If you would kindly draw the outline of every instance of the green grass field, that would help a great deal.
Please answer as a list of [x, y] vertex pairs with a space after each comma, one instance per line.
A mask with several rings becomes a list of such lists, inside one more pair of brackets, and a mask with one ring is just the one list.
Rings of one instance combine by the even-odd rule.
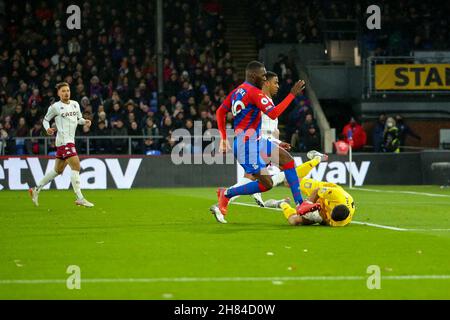
[[[353, 223], [345, 228], [333, 228], [320, 226], [294, 227], [287, 225], [281, 212], [236, 204], [229, 206], [228, 225], [219, 225], [208, 211], [209, 206], [215, 202], [215, 188], [84, 191], [87, 198], [97, 206], [91, 209], [76, 207], [73, 202], [74, 196], [71, 191], [43, 191], [40, 196], [40, 207], [34, 208], [27, 192], [0, 191], [0, 299], [450, 299], [450, 189], [428, 186], [373, 186], [365, 188], [383, 191], [351, 190], [357, 206], [354, 220], [372, 225]], [[81, 290], [69, 290], [66, 286], [68, 265], [78, 265], [81, 270]], [[379, 266], [381, 273], [381, 289], [368, 290], [366, 283], [370, 264]], [[283, 197], [290, 194], [286, 187], [278, 187], [265, 195], [265, 199]], [[241, 197], [238, 202], [253, 204], [251, 197]], [[409, 191], [421, 193], [395, 193]]]

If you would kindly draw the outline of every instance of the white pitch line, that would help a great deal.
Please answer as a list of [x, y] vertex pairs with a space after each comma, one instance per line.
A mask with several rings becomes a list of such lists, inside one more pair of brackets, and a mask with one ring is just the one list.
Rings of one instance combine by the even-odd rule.
[[[170, 278], [105, 278], [81, 279], [81, 283], [166, 283], [170, 282], [175, 283], [224, 282], [260, 282], [283, 281], [345, 281], [366, 280], [368, 276], [309, 276], [287, 277], [279, 276], [281, 277], [192, 277]], [[68, 280], [60, 279], [4, 279], [0, 281], [0, 285], [17, 284], [65, 284]], [[445, 280], [450, 280], [450, 275], [400, 275], [396, 276], [381, 276], [381, 280], [428, 280], [432, 279]]]
[[[450, 231], [450, 229], [421, 229], [413, 228], [409, 229], [383, 225], [365, 222], [357, 221], [352, 220], [350, 224], [366, 225], [367, 226], [385, 229], [397, 231]], [[282, 209], [278, 208], [273, 208], [261, 207], [255, 204], [244, 203], [240, 202], [232, 202], [232, 204], [234, 204], [244, 206], [255, 207], [263, 209], [267, 209], [271, 210], [282, 211]]]
[[374, 227], [391, 230], [398, 231], [411, 231], [411, 229], [400, 228], [396, 227], [388, 226], [377, 224], [370, 223], [357, 221], [351, 221], [351, 224], [365, 225], [369, 226]]
[[238, 202], [231, 202], [231, 204], [234, 204], [244, 206], [255, 207], [265, 209], [278, 211], [282, 211], [282, 209], [278, 208], [271, 208], [265, 207], [261, 207], [258, 205], [246, 203]]
[[385, 190], [373, 189], [361, 188], [357, 187], [359, 188], [352, 188], [352, 190], [357, 190], [373, 192], [384, 193], [394, 193], [398, 194], [399, 193], [404, 194], [421, 195], [433, 197], [446, 197], [450, 198], [450, 195], [441, 194], [429, 193], [421, 192], [407, 191], [397, 190], [399, 191], [393, 190]]

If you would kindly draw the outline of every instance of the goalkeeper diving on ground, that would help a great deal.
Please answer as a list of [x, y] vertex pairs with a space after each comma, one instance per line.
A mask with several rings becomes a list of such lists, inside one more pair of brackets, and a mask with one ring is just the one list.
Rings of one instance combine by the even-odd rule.
[[325, 156], [316, 151], [310, 151], [307, 155], [311, 160], [302, 164], [296, 168], [297, 173], [300, 180], [300, 188], [302, 193], [307, 197], [310, 202], [320, 204], [320, 208], [302, 215], [298, 214], [295, 209], [291, 207], [289, 203], [285, 202], [279, 203], [285, 217], [291, 225], [309, 225], [319, 223], [322, 225], [333, 226], [333, 227], [344, 226], [351, 222], [353, 216], [355, 211], [355, 204], [352, 196], [341, 187], [333, 183], [323, 182], [309, 178], [305, 178], [313, 168], [317, 166]]
[[[289, 201], [283, 200], [266, 200], [266, 207], [277, 207], [283, 209], [283, 215], [291, 225], [308, 225], [319, 224], [333, 227], [344, 226], [351, 222], [355, 211], [355, 204], [352, 196], [341, 187], [333, 183], [323, 182], [306, 177], [311, 171], [315, 167], [322, 161], [326, 161], [328, 156], [313, 150], [307, 153], [308, 161], [296, 167], [296, 171], [300, 181], [300, 190], [310, 203], [316, 203], [320, 205], [319, 209], [302, 214], [298, 214], [295, 208], [291, 207]], [[213, 213], [218, 209], [217, 205], [213, 205], [210, 209]]]

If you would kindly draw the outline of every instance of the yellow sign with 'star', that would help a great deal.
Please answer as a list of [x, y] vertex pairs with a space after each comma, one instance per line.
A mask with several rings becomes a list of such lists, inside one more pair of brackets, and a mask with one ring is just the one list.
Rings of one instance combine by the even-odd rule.
[[375, 66], [375, 88], [379, 90], [450, 90], [450, 64], [384, 64]]

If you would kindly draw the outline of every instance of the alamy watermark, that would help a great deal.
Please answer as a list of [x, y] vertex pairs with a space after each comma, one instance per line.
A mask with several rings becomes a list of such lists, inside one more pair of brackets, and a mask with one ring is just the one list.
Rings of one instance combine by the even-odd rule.
[[81, 10], [79, 6], [75, 5], [71, 5], [67, 7], [66, 12], [66, 13], [71, 15], [66, 19], [66, 25], [69, 30], [73, 30], [75, 29], [80, 30], [81, 28]]
[[76, 289], [78, 290], [81, 289], [81, 270], [79, 266], [75, 265], [69, 265], [66, 271], [66, 273], [70, 275], [69, 276], [66, 281], [66, 285], [67, 289], [71, 290]]
[[367, 268], [366, 272], [371, 275], [367, 278], [366, 284], [368, 289], [370, 290], [377, 289], [381, 289], [381, 271], [379, 266], [377, 265], [369, 265]]
[[279, 164], [279, 151], [278, 142], [271, 139], [261, 138], [260, 134], [255, 130], [249, 129], [241, 133], [235, 133], [233, 129], [229, 128], [226, 130], [227, 138], [227, 149], [220, 149], [221, 138], [219, 130], [214, 128], [203, 131], [202, 121], [194, 121], [194, 126], [190, 129], [181, 128], [173, 131], [167, 142], [172, 147], [171, 154], [171, 159], [173, 163], [177, 165], [184, 164], [235, 164], [236, 160], [242, 164], [256, 164], [268, 159], [275, 164]]
[[377, 29], [381, 29], [381, 10], [379, 6], [377, 5], [371, 5], [367, 7], [366, 13], [371, 15], [367, 18], [366, 23], [366, 25], [369, 30]]

